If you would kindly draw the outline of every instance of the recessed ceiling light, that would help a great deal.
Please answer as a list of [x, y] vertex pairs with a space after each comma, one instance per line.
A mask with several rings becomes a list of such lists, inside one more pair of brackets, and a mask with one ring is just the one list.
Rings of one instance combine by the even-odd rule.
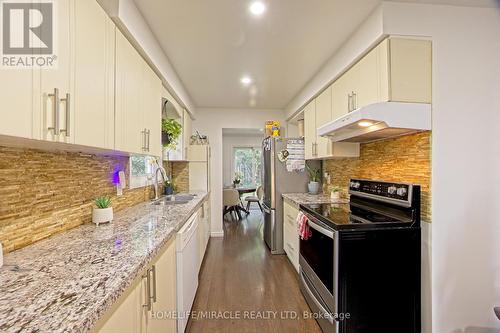
[[257, 16], [261, 16], [266, 10], [266, 6], [263, 2], [259, 1], [255, 1], [253, 2], [252, 2], [249, 8], [250, 12], [254, 15]]
[[248, 85], [252, 83], [252, 79], [250, 78], [251, 77], [245, 76], [240, 79], [242, 80], [240, 80], [243, 85]]
[[358, 126], [363, 127], [368, 127], [373, 125], [373, 123], [369, 121], [360, 121], [358, 124]]

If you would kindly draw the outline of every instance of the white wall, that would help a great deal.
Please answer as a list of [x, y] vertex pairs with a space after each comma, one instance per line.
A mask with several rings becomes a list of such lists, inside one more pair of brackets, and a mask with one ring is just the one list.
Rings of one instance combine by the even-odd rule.
[[234, 178], [233, 163], [233, 149], [236, 147], [261, 147], [264, 134], [256, 134], [252, 135], [248, 134], [242, 134], [238, 135], [234, 134], [223, 134], [223, 185], [231, 185]]
[[197, 109], [197, 116], [193, 124], [193, 131], [198, 130], [203, 134], [208, 135], [212, 152], [211, 161], [211, 203], [212, 207], [211, 224], [212, 236], [221, 236], [223, 232], [222, 205], [223, 173], [223, 141], [222, 128], [260, 128], [264, 127], [267, 120], [279, 120], [284, 124], [284, 114], [283, 110], [236, 109]]
[[500, 323], [493, 313], [493, 306], [500, 304], [500, 152], [497, 135], [500, 117], [500, 8], [491, 9], [384, 3], [384, 32], [388, 34], [416, 35], [431, 36], [433, 41], [433, 129], [432, 152], [432, 250], [433, 333], [483, 333], [500, 332]]

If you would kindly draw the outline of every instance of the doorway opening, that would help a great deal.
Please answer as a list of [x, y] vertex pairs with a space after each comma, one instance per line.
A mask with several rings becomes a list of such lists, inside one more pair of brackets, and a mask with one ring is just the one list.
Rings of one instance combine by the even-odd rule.
[[264, 131], [260, 129], [235, 129], [227, 128], [223, 130], [223, 180], [224, 184], [223, 193], [223, 212], [225, 221], [237, 221], [245, 218], [251, 214], [262, 214], [262, 141], [264, 138]]

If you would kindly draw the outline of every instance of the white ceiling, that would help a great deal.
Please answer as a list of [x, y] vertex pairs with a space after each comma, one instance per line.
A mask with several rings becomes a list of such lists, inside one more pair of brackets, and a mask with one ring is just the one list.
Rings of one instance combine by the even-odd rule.
[[283, 108], [300, 89], [375, 7], [380, 0], [267, 0], [268, 6], [267, 12], [260, 18], [251, 17], [248, 10], [250, 0], [136, 0], [136, 4], [150, 26], [197, 107], [245, 108], [250, 106], [249, 88], [240, 85], [240, 78], [246, 74], [254, 78], [257, 90], [256, 108]]
[[[145, 18], [197, 107], [236, 108], [247, 108], [251, 106], [258, 108], [283, 109], [288, 103], [334, 53], [381, 1], [377, 0], [265, 0], [268, 7], [263, 17], [255, 18], [247, 11], [251, 0], [135, 0], [137, 6]], [[439, 3], [490, 6], [496, 0], [407, 0], [403, 2]], [[254, 79], [256, 90], [255, 105], [250, 104], [250, 88], [241, 85], [240, 78], [246, 74]]]

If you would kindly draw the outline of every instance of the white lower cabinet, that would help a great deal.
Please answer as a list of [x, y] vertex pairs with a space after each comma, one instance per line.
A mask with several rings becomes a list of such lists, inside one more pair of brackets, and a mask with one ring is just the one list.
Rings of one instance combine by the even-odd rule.
[[173, 237], [159, 257], [144, 273], [140, 280], [136, 282], [122, 297], [118, 304], [114, 306], [114, 310], [102, 320], [102, 324], [97, 326], [94, 330], [95, 332], [110, 333], [172, 333], [176, 332], [177, 323], [175, 319], [171, 319], [168, 317], [174, 315], [177, 308], [176, 303], [176, 264], [175, 237]]
[[198, 240], [199, 238], [200, 261], [199, 263], [201, 267], [207, 247], [210, 236], [210, 221], [209, 216], [210, 212], [209, 207], [209, 202], [207, 199], [199, 210], [199, 217]]
[[286, 253], [288, 258], [293, 265], [297, 272], [299, 271], [299, 250], [300, 242], [298, 233], [297, 228], [297, 224], [296, 220], [299, 210], [294, 206], [286, 201], [284, 201], [283, 211], [284, 225], [283, 231], [284, 245], [284, 249]]

